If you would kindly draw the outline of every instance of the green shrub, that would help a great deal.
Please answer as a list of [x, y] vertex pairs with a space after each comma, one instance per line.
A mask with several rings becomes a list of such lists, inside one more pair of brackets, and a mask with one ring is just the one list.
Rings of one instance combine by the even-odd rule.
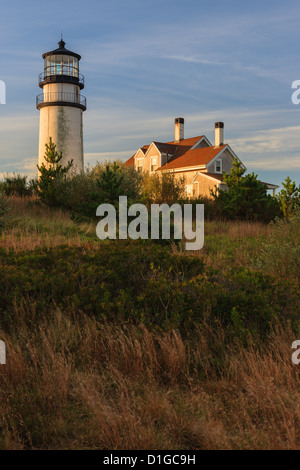
[[116, 162], [111, 165], [107, 164], [102, 170], [97, 173], [94, 173], [94, 190], [90, 190], [86, 195], [86, 197], [78, 207], [78, 212], [84, 216], [95, 217], [97, 208], [100, 204], [107, 203], [111, 204], [117, 207], [119, 200], [119, 196], [127, 194], [123, 191], [123, 187], [122, 183], [124, 179], [124, 175], [121, 170], [121, 168]]
[[300, 281], [300, 265], [299, 261], [300, 257], [300, 243], [299, 239], [300, 229], [300, 208], [295, 208], [294, 211], [289, 220], [283, 219], [277, 219], [273, 224], [273, 229], [271, 238], [262, 244], [260, 253], [256, 260], [256, 264], [259, 269], [288, 278], [298, 278]]
[[39, 178], [37, 186], [37, 191], [41, 201], [50, 206], [54, 207], [59, 205], [57, 198], [57, 192], [55, 186], [55, 182], [60, 178], [63, 182], [66, 180], [66, 176], [73, 165], [73, 161], [68, 162], [67, 166], [62, 166], [60, 163], [63, 157], [61, 153], [56, 152], [56, 145], [50, 137], [49, 144], [47, 142], [45, 145], [46, 149], [44, 159], [46, 163], [45, 165], [44, 161], [41, 166], [38, 166], [39, 173]]
[[15, 174], [11, 176], [8, 175], [4, 177], [4, 181], [0, 182], [0, 188], [6, 196], [16, 196], [23, 197], [30, 196], [34, 193], [33, 184], [33, 180], [27, 183], [27, 176], [22, 176], [19, 174]]
[[70, 174], [66, 179], [59, 178], [55, 180], [54, 185], [57, 194], [56, 199], [59, 206], [72, 212], [75, 213], [79, 212], [81, 206], [87, 199], [92, 192], [97, 192], [97, 188], [95, 180], [89, 175], [85, 173], [78, 174]]
[[227, 190], [222, 190], [218, 189], [212, 192], [216, 205], [224, 218], [268, 222], [274, 219], [281, 214], [280, 207], [277, 199], [267, 193], [267, 186], [259, 181], [254, 173], [248, 174], [244, 176], [245, 170], [241, 167], [242, 163], [235, 158], [230, 174], [224, 172], [224, 182], [227, 186]]
[[4, 227], [5, 223], [4, 221], [4, 217], [7, 213], [9, 209], [8, 202], [8, 200], [4, 192], [0, 191], [0, 229]]
[[160, 174], [156, 173], [151, 174], [147, 173], [143, 173], [142, 180], [142, 192], [143, 196], [142, 198], [143, 202], [150, 204], [160, 204], [165, 203], [170, 205], [177, 202], [185, 197], [185, 178], [176, 178], [174, 172], [168, 172]]
[[[292, 281], [282, 281], [267, 275], [243, 268], [230, 270], [226, 272], [216, 272], [206, 268], [201, 260], [195, 257], [170, 255], [168, 248], [149, 242], [123, 242], [102, 242], [99, 249], [93, 249], [82, 247], [62, 247], [47, 249], [37, 249], [31, 252], [20, 253], [0, 251], [0, 322], [13, 325], [13, 316], [14, 306], [27, 302], [30, 307], [35, 309], [37, 316], [46, 316], [52, 304], [64, 310], [72, 312], [78, 311], [94, 317], [101, 321], [107, 320], [117, 322], [143, 323], [152, 328], [178, 328], [185, 334], [191, 334], [194, 328], [204, 322], [213, 324], [219, 322], [226, 327], [233, 327], [233, 334], [241, 335], [240, 319], [244, 330], [248, 330], [254, 335], [268, 333], [272, 321], [279, 318], [283, 321], [299, 319], [299, 293]], [[234, 312], [239, 312], [238, 318]]]
[[200, 197], [189, 199], [181, 199], [178, 201], [181, 205], [186, 204], [191, 204], [193, 207], [193, 214], [197, 213], [195, 208], [197, 204], [202, 204], [204, 205], [204, 213], [205, 221], [208, 221], [222, 219], [226, 218], [223, 216], [221, 209], [215, 202], [212, 198], [204, 196], [198, 196]]
[[290, 177], [287, 177], [285, 181], [282, 183], [283, 187], [282, 191], [278, 194], [278, 198], [282, 212], [285, 218], [288, 218], [292, 216], [296, 209], [300, 209], [300, 186], [297, 188], [296, 183], [291, 181]]
[[91, 169], [87, 169], [81, 174], [70, 173], [67, 178], [57, 178], [54, 183], [56, 196], [56, 200], [59, 206], [71, 211], [73, 219], [78, 220], [86, 218], [96, 218], [96, 208], [101, 204], [107, 202], [117, 206], [119, 201], [119, 196], [127, 196], [129, 204], [135, 202], [140, 198], [141, 186], [141, 176], [131, 168], [127, 168], [119, 162], [107, 162], [97, 165]]

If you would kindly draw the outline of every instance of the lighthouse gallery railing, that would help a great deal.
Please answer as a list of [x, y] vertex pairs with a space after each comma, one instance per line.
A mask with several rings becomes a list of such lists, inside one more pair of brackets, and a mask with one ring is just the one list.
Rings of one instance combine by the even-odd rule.
[[36, 97], [36, 105], [43, 104], [41, 103], [62, 102], [66, 102], [79, 104], [86, 107], [86, 97], [82, 95], [73, 93], [65, 92], [51, 92], [49, 93], [41, 94]]
[[46, 67], [42, 73], [40, 73], [38, 79], [39, 83], [40, 83], [46, 80], [50, 81], [54, 81], [56, 80], [58, 76], [68, 78], [74, 79], [78, 80], [79, 84], [84, 85], [84, 76], [77, 71], [79, 70], [73, 67], [63, 66], [64, 67], [56, 66], [57, 67], [52, 66], [50, 67]]

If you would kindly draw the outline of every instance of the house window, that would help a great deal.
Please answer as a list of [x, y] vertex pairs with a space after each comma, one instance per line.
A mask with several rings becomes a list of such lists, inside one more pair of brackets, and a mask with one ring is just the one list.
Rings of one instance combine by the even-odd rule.
[[215, 165], [215, 173], [222, 173], [222, 160], [220, 159], [218, 160], [216, 160]]
[[142, 159], [138, 159], [137, 162], [137, 170], [138, 172], [142, 172], [143, 168], [143, 161]]
[[187, 197], [193, 197], [194, 193], [193, 195], [193, 184], [189, 184], [191, 185], [186, 185], [186, 189]]
[[155, 158], [151, 158], [151, 172], [157, 171], [156, 170], [158, 167], [157, 161], [157, 157], [153, 157]]

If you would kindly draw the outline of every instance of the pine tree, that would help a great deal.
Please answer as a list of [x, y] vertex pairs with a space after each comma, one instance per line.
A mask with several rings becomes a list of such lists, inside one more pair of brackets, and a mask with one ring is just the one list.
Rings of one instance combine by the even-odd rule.
[[244, 175], [246, 170], [242, 168], [241, 162], [235, 159], [231, 170], [229, 174], [224, 172], [223, 180], [227, 187], [227, 190], [220, 190], [212, 191], [213, 196], [222, 216], [234, 219], [259, 220], [268, 222], [280, 213], [278, 203], [276, 199], [267, 193], [267, 186], [258, 180], [256, 175], [252, 173]]
[[39, 171], [38, 189], [37, 190], [39, 196], [42, 201], [48, 205], [53, 206], [57, 205], [55, 185], [55, 181], [59, 178], [64, 178], [67, 174], [73, 165], [73, 160], [68, 162], [67, 166], [62, 166], [60, 163], [63, 157], [62, 152], [58, 153], [56, 149], [56, 146], [50, 137], [49, 145], [47, 142], [45, 145], [46, 148], [44, 157], [46, 164], [43, 162], [41, 166], [37, 166]]
[[112, 167], [106, 164], [105, 170], [100, 175], [97, 181], [97, 185], [100, 189], [101, 195], [103, 202], [107, 203], [114, 204], [118, 203], [118, 199], [121, 191], [121, 183], [123, 180], [124, 176], [121, 172], [119, 167], [115, 162]]
[[279, 200], [281, 209], [283, 214], [285, 218], [290, 218], [293, 214], [296, 208], [296, 207], [300, 207], [300, 186], [297, 188], [296, 183], [291, 181], [292, 180], [288, 176], [282, 184], [283, 188], [278, 195]]

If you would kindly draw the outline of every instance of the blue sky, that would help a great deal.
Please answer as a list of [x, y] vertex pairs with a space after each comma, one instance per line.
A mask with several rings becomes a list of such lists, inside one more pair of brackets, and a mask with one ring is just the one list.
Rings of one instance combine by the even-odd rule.
[[0, 173], [18, 172], [32, 176], [36, 173], [38, 142], [39, 113], [35, 107], [35, 96], [41, 92], [36, 79], [43, 68], [42, 53], [56, 48], [62, 31], [68, 48], [82, 55], [80, 72], [85, 75], [86, 87], [83, 92], [88, 101], [88, 108], [84, 115], [84, 144], [86, 165], [110, 158], [127, 159], [141, 146], [154, 140], [171, 141], [174, 135], [174, 117], [185, 117], [185, 137], [206, 134], [214, 142], [214, 121], [225, 121], [225, 142], [229, 143], [249, 170], [257, 173], [262, 180], [279, 184], [288, 176], [300, 183], [300, 105], [293, 105], [291, 83], [300, 79], [299, 49], [300, 5], [297, 1], [254, 0], [250, 2], [210, 0], [122, 0], [72, 0], [44, 2], [11, 0], [0, 8], [0, 80], [5, 80], [7, 91], [7, 104], [0, 106]]

